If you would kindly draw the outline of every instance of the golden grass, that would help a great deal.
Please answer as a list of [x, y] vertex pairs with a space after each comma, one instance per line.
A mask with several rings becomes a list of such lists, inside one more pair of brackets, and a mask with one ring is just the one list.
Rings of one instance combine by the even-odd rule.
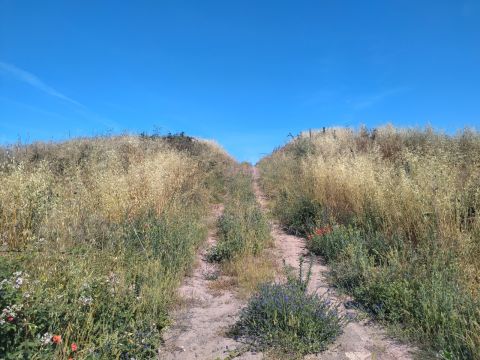
[[258, 289], [259, 285], [275, 280], [275, 274], [277, 265], [274, 259], [272, 259], [270, 249], [266, 249], [256, 256], [252, 255], [248, 255], [240, 256], [224, 264], [222, 268], [224, 274], [231, 276], [235, 279], [235, 284], [238, 288], [240, 297], [247, 298]]
[[[367, 231], [381, 233], [386, 240], [396, 237], [402, 237], [406, 249], [412, 253], [422, 254], [428, 258], [425, 267], [443, 263], [459, 270], [441, 276], [455, 277], [459, 289], [449, 291], [468, 294], [469, 299], [478, 299], [480, 291], [480, 135], [474, 131], [466, 130], [454, 136], [450, 136], [427, 129], [395, 129], [391, 125], [371, 131], [363, 128], [358, 131], [340, 128], [304, 133], [261, 161], [262, 186], [273, 201], [275, 215], [293, 230], [308, 231], [308, 226], [332, 223], [349, 224]], [[452, 348], [455, 354], [480, 353], [480, 337], [472, 329], [476, 327], [474, 318], [469, 317], [463, 330], [456, 328], [448, 335], [460, 339]], [[398, 271], [406, 271], [421, 255], [412, 258], [404, 255], [396, 264]], [[442, 344], [442, 327], [437, 323], [428, 325], [431, 338]], [[463, 352], [454, 346], [466, 346], [470, 350]], [[451, 319], [452, 324], [458, 317], [467, 316], [456, 314]], [[390, 258], [393, 253], [384, 256]]]
[[[183, 276], [192, 265], [196, 250], [206, 237], [211, 202], [223, 194], [223, 172], [233, 161], [217, 146], [181, 135], [177, 136], [125, 136], [71, 140], [65, 143], [37, 144], [0, 149], [0, 228], [1, 254], [0, 277], [7, 279], [16, 271], [29, 274], [24, 286], [17, 291], [13, 286], [9, 296], [1, 300], [0, 306], [10, 306], [19, 300], [23, 309], [15, 330], [0, 334], [0, 358], [5, 339], [9, 353], [29, 357], [44, 353], [54, 358], [67, 358], [69, 347], [45, 348], [39, 340], [46, 333], [58, 333], [101, 357], [114, 358], [124, 354], [147, 356], [159, 342], [158, 334], [168, 321], [167, 312], [174, 301], [176, 289]], [[29, 342], [32, 348], [23, 354], [20, 345]], [[47, 315], [36, 310], [55, 306]], [[29, 298], [22, 298], [20, 293], [28, 293]], [[86, 297], [88, 305], [80, 306]]]

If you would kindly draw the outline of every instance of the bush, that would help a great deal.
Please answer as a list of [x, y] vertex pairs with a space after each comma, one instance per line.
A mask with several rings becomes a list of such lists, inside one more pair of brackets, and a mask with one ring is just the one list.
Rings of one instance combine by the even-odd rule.
[[324, 298], [320, 297], [316, 294], [308, 294], [307, 289], [309, 275], [307, 273], [306, 279], [289, 277], [288, 281], [284, 284], [276, 283], [269, 283], [261, 286], [259, 290], [250, 300], [247, 306], [242, 310], [239, 320], [232, 331], [233, 335], [242, 339], [255, 348], [261, 350], [272, 348], [292, 355], [303, 355], [323, 351], [340, 334], [344, 320], [338, 316], [337, 308]]

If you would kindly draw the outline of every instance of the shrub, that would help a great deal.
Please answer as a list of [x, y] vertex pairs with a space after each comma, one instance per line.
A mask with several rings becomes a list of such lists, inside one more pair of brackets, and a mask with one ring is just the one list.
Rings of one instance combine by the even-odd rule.
[[338, 316], [337, 308], [326, 299], [307, 292], [308, 280], [302, 278], [289, 277], [287, 283], [265, 283], [250, 300], [246, 307], [241, 311], [240, 318], [232, 332], [234, 336], [239, 337], [257, 349], [264, 350], [271, 348], [290, 354], [303, 355], [323, 351], [341, 332], [342, 324], [344, 320]]

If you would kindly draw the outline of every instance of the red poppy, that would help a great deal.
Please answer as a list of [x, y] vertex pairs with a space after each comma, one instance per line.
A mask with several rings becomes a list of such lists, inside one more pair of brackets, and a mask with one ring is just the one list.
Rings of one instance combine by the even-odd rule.
[[71, 345], [71, 349], [73, 352], [77, 351], [78, 347], [76, 343], [72, 343]]
[[52, 338], [52, 342], [55, 344], [60, 344], [62, 341], [62, 339], [60, 335], [54, 335]]
[[329, 224], [328, 226], [317, 228], [315, 229], [314, 233], [319, 236], [322, 236], [327, 234], [331, 232], [332, 232], [332, 228]]

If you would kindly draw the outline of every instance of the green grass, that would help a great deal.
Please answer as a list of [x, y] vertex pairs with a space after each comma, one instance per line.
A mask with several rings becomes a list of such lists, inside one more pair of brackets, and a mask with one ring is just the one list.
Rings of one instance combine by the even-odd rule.
[[271, 239], [269, 226], [267, 221], [255, 198], [253, 191], [252, 184], [253, 179], [249, 169], [240, 169], [231, 176], [227, 183], [227, 195], [225, 199], [225, 208], [223, 213], [218, 222], [218, 232], [219, 238], [217, 244], [208, 252], [207, 259], [212, 262], [222, 262], [232, 260], [238, 256], [244, 256], [248, 254], [254, 256], [259, 255], [262, 251], [269, 243]]

